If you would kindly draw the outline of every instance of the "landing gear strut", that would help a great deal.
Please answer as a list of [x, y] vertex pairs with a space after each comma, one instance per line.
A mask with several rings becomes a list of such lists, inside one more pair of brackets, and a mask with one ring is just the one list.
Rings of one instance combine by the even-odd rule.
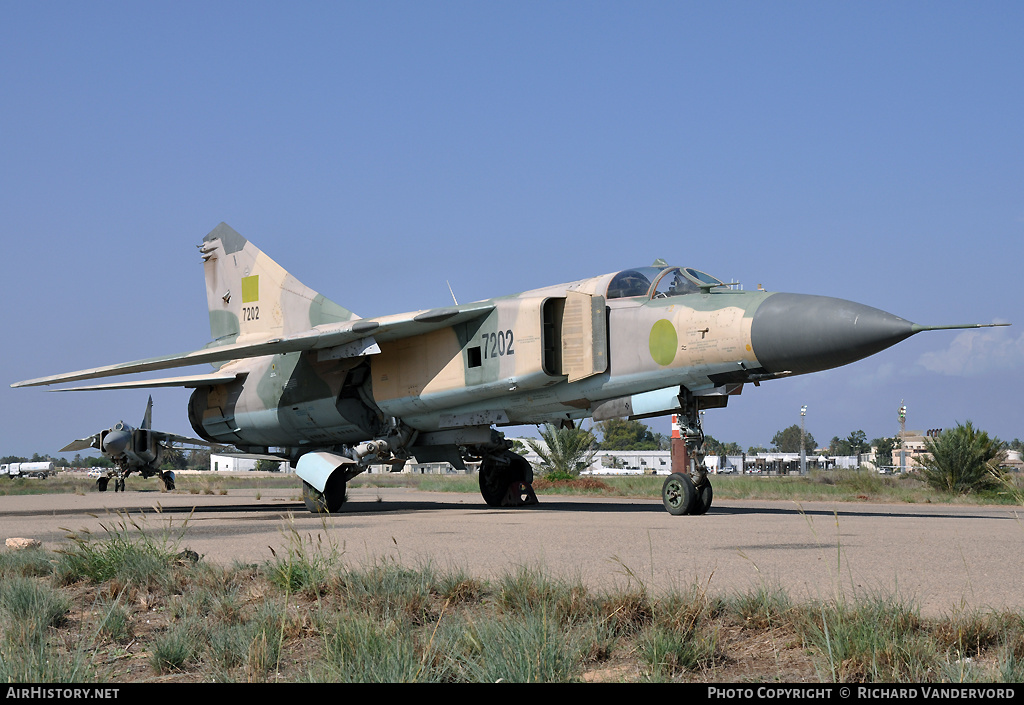
[[498, 453], [484, 455], [479, 470], [479, 482], [481, 494], [488, 505], [493, 507], [510, 506], [508, 507], [536, 504], [537, 498], [532, 488], [533, 474], [532, 468], [525, 458], [507, 449]]
[[673, 444], [679, 443], [683, 445], [682, 456], [686, 471], [673, 473], [666, 479], [662, 489], [662, 499], [665, 510], [674, 515], [703, 515], [710, 509], [713, 499], [713, 490], [704, 465], [704, 434], [702, 430], [697, 400], [685, 387], [679, 397], [681, 404], [681, 413], [677, 414], [679, 429], [679, 438], [673, 438]]

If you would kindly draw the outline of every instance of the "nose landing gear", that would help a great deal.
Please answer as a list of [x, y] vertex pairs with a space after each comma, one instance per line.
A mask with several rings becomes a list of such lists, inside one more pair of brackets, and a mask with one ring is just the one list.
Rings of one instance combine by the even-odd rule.
[[679, 397], [681, 404], [681, 413], [677, 414], [679, 430], [678, 436], [673, 432], [673, 464], [676, 465], [677, 453], [679, 458], [679, 464], [685, 468], [684, 472], [675, 471], [666, 479], [662, 489], [663, 506], [671, 515], [703, 515], [710, 509], [713, 499], [713, 490], [703, 463], [704, 435], [702, 429], [697, 400], [689, 391], [683, 388]]

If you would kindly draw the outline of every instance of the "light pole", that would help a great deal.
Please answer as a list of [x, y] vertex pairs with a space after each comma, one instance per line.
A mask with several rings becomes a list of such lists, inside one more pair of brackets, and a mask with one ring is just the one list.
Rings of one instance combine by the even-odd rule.
[[900, 472], [902, 473], [906, 471], [905, 464], [905, 423], [907, 407], [901, 400], [901, 405], [898, 411], [898, 415], [900, 423]]
[[805, 433], [805, 421], [807, 406], [803, 405], [800, 412], [801, 416], [801, 432], [800, 463], [800, 471], [801, 475], [807, 475], [806, 462]]

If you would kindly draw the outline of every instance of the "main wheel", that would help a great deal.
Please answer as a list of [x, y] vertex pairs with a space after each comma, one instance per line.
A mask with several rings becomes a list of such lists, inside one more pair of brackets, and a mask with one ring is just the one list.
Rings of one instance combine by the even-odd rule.
[[106, 492], [109, 478], [105, 477], [99, 477], [96, 482], [98, 492]]
[[336, 474], [329, 478], [322, 493], [303, 480], [303, 497], [305, 505], [310, 512], [315, 514], [334, 513], [340, 510], [346, 498], [346, 482]]
[[666, 478], [662, 490], [663, 505], [670, 514], [678, 516], [690, 513], [695, 503], [696, 497], [696, 491], [691, 478], [687, 474], [679, 473], [673, 473]]
[[701, 487], [695, 489], [695, 498], [690, 513], [694, 515], [703, 515], [710, 509], [713, 499], [713, 490], [710, 482], [706, 480]]
[[175, 490], [175, 476], [173, 472], [166, 472], [161, 475], [161, 478], [165, 486], [165, 490], [170, 491]]
[[499, 456], [486, 456], [481, 465], [479, 472], [479, 484], [482, 497], [488, 506], [499, 507], [507, 495], [510, 486], [516, 482], [533, 483], [533, 473], [532, 468], [527, 460], [521, 456], [510, 451], [505, 451]]

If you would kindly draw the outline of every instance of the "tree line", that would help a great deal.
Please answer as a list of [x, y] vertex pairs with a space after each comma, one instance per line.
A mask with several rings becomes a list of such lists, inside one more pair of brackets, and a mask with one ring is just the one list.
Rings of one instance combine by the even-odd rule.
[[[593, 441], [597, 450], [670, 450], [671, 438], [653, 431], [639, 420], [614, 419], [594, 424]], [[719, 456], [754, 455], [768, 452], [795, 453], [801, 450], [801, 427], [795, 424], [777, 432], [772, 438], [770, 447], [750, 446], [745, 450], [738, 443], [721, 441], [709, 435], [705, 436], [705, 454]], [[845, 438], [833, 437], [827, 449], [829, 455], [842, 456], [856, 455], [870, 452], [874, 446], [882, 457], [891, 459], [891, 452], [897, 438], [876, 438], [869, 442], [863, 430], [855, 430]], [[803, 447], [811, 453], [819, 447], [811, 432], [803, 432]], [[881, 464], [892, 464], [887, 461]]]
[[[937, 490], [952, 493], [985, 492], [999, 487], [1006, 482], [1004, 465], [1008, 449], [1021, 450], [1023, 445], [1019, 439], [1006, 443], [975, 427], [970, 421], [924, 439], [926, 454], [917, 460], [922, 478]], [[527, 439], [528, 445], [541, 459], [538, 469], [546, 478], [557, 479], [574, 477], [591, 464], [598, 450], [615, 450], [626, 451], [670, 449], [671, 439], [653, 432], [643, 422], [618, 419], [598, 423], [590, 430], [580, 427], [559, 427], [549, 424], [540, 430], [540, 439]], [[868, 442], [863, 430], [855, 430], [845, 438], [833, 437], [828, 448], [830, 455], [857, 455], [868, 452], [875, 447], [877, 465], [890, 465], [897, 438], [878, 438]], [[813, 437], [795, 424], [776, 433], [771, 442], [776, 452], [798, 453], [802, 445], [806, 451], [817, 449]], [[744, 452], [737, 443], [723, 443], [705, 435], [705, 455], [739, 455]], [[752, 455], [767, 449], [752, 447], [746, 452]]]

